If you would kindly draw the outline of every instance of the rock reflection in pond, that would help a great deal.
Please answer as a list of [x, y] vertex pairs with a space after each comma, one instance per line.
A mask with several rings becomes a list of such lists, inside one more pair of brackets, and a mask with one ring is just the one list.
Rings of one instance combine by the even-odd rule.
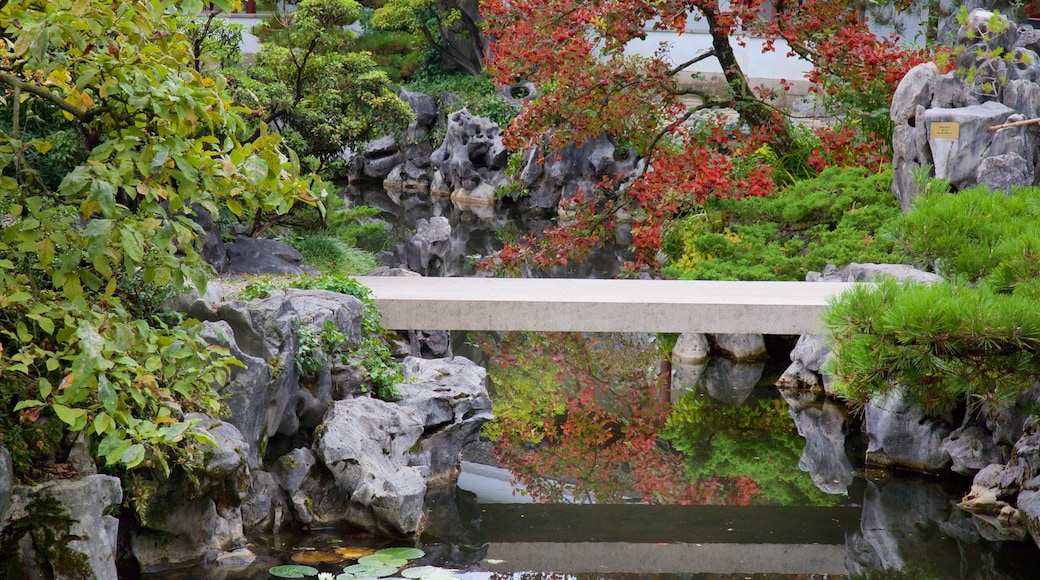
[[511, 333], [482, 335], [497, 420], [486, 428], [485, 435], [496, 441], [496, 457], [537, 502], [632, 502], [714, 505], [836, 505], [841, 498], [821, 492], [797, 464], [805, 443], [795, 430], [786, 406], [772, 387], [755, 388], [763, 373], [764, 363], [739, 363], [715, 358], [703, 367], [677, 365], [671, 378], [659, 371], [661, 357], [652, 336], [603, 335]]
[[[391, 238], [404, 241], [379, 254], [380, 263], [392, 267], [405, 266], [437, 276], [471, 276], [477, 274], [475, 262], [501, 249], [505, 240], [518, 240], [530, 234], [538, 236], [556, 223], [550, 214], [542, 210], [520, 207], [504, 201], [497, 206], [462, 204], [423, 193], [396, 192], [368, 185], [346, 186], [346, 196], [354, 203], [380, 209], [380, 219], [385, 220], [393, 230]], [[624, 243], [601, 245], [586, 261], [553, 270], [550, 274], [557, 277], [588, 278], [613, 278], [618, 274], [622, 263], [631, 258]], [[430, 229], [435, 219], [447, 219], [448, 231], [444, 231], [442, 222]], [[431, 250], [425, 256], [422, 251], [428, 244]]]
[[827, 399], [821, 399], [809, 392], [801, 390], [781, 389], [781, 393], [788, 404], [788, 413], [794, 421], [798, 434], [805, 439], [806, 445], [798, 464], [799, 468], [808, 473], [817, 487], [823, 492], [833, 494], [846, 494], [855, 476], [855, 471], [845, 451], [846, 435], [846, 412], [844, 408]]
[[674, 364], [672, 371], [672, 399], [676, 400], [688, 391], [695, 391], [706, 394], [719, 403], [738, 407], [746, 401], [762, 377], [765, 366], [763, 361], [747, 362], [738, 362], [725, 358], [718, 357], [699, 364]]
[[860, 531], [849, 534], [846, 540], [846, 567], [849, 575], [876, 578], [890, 577], [878, 572], [891, 572], [895, 578], [974, 578], [1006, 579], [1035, 577], [1036, 550], [1021, 543], [994, 544], [986, 541], [969, 515], [954, 506], [958, 491], [935, 479], [902, 477], [876, 482], [868, 482], [864, 495]]

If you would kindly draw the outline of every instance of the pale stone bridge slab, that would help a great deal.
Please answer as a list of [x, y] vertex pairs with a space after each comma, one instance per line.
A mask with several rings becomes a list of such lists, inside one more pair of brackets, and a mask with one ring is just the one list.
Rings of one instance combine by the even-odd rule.
[[402, 277], [357, 277], [358, 281], [371, 289], [385, 329], [578, 331], [593, 332], [648, 332], [753, 333], [791, 335], [817, 333], [823, 329], [820, 317], [831, 299], [850, 287], [852, 283], [798, 282], [734, 282], [637, 280]]

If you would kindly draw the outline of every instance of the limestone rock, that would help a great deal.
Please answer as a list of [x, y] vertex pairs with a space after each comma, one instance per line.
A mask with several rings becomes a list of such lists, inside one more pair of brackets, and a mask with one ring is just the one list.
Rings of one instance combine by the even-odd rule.
[[443, 274], [444, 265], [451, 247], [451, 227], [447, 218], [443, 216], [434, 216], [428, 219], [419, 219], [416, 224], [416, 232], [403, 243], [399, 253], [408, 269], [421, 275], [438, 276]]
[[152, 573], [195, 565], [210, 559], [215, 559], [223, 552], [236, 550], [246, 544], [240, 508], [220, 505], [208, 496], [192, 500], [178, 500], [165, 506], [172, 510], [167, 514], [155, 514], [149, 520], [149, 525], [137, 530], [131, 538], [131, 548], [144, 573]]
[[143, 508], [141, 526], [130, 536], [133, 552], [145, 573], [198, 564], [206, 559], [215, 558], [222, 552], [239, 548], [246, 544], [240, 506], [248, 495], [252, 480], [247, 461], [248, 447], [238, 429], [232, 423], [199, 414], [189, 414], [185, 418], [199, 421], [198, 426], [210, 434], [218, 447], [197, 456], [189, 466], [194, 477], [187, 478], [183, 471], [175, 470], [170, 479], [158, 485]]
[[1026, 187], [1034, 184], [1035, 178], [1033, 165], [1016, 153], [1008, 153], [985, 158], [978, 165], [975, 178], [976, 183], [983, 185], [994, 191], [1002, 191], [1007, 194], [1011, 193], [1013, 187]]
[[398, 91], [398, 96], [402, 101], [406, 102], [415, 114], [415, 119], [411, 124], [418, 128], [425, 129], [431, 128], [438, 122], [439, 114], [435, 99], [431, 96], [422, 93], [409, 91], [403, 88]]
[[901, 389], [894, 389], [885, 397], [873, 399], [866, 405], [864, 427], [868, 440], [866, 463], [883, 467], [892, 467], [928, 473], [940, 473], [948, 467], [951, 461], [949, 456], [942, 448], [942, 441], [953, 431], [946, 422], [925, 417], [921, 408], [906, 401]]
[[689, 365], [699, 363], [708, 360], [711, 350], [711, 346], [706, 335], [701, 333], [683, 333], [680, 334], [672, 351], [672, 357], [673, 363]]
[[117, 577], [115, 556], [118, 525], [116, 518], [107, 514], [108, 510], [122, 502], [122, 491], [119, 479], [106, 475], [91, 475], [74, 480], [55, 480], [33, 486], [15, 486], [7, 510], [0, 525], [6, 537], [22, 549], [0, 555], [0, 572], [23, 575], [29, 578], [53, 578], [57, 580], [110, 580]]
[[0, 532], [3, 528], [6, 520], [4, 516], [10, 501], [11, 493], [14, 481], [13, 476], [13, 466], [10, 454], [5, 447], [0, 446]]
[[711, 338], [714, 348], [725, 357], [744, 362], [748, 361], [765, 360], [768, 356], [762, 334], [712, 334]]
[[[1037, 117], [1040, 112], [1040, 64], [1035, 51], [1037, 34], [1030, 28], [1019, 29], [1004, 16], [976, 8], [971, 10], [965, 23], [958, 28], [956, 36], [956, 68], [961, 71], [972, 70], [970, 77], [954, 72], [940, 75], [932, 64], [919, 65], [905, 75], [894, 93], [890, 115], [895, 125], [893, 132], [893, 192], [905, 212], [918, 192], [912, 172], [923, 166], [931, 166], [935, 177], [949, 179], [955, 191], [981, 184], [998, 191], [1009, 191], [1013, 185], [1033, 185], [1040, 176], [1036, 174], [1038, 135], [1028, 127], [1010, 127], [990, 132], [991, 126]], [[949, 123], [958, 130], [947, 136], [931, 131], [936, 123]]]
[[349, 496], [340, 493], [336, 486], [331, 473], [318, 459], [312, 450], [305, 448], [298, 448], [276, 460], [273, 466], [273, 473], [286, 496], [295, 522], [311, 526], [333, 524], [343, 520], [347, 514]]
[[889, 111], [890, 118], [896, 125], [907, 124], [916, 116], [918, 107], [928, 107], [931, 103], [933, 95], [933, 87], [939, 75], [938, 69], [934, 63], [930, 62], [915, 66], [901, 79], [893, 96]]
[[485, 369], [464, 357], [458, 356], [449, 359], [427, 359], [408, 357], [401, 363], [405, 381], [399, 386], [403, 397], [398, 404], [422, 419], [423, 432], [416, 445], [411, 449], [412, 465], [428, 466], [428, 484], [454, 484], [458, 475], [458, 463], [462, 448], [478, 439], [482, 425], [493, 418], [491, 402], [487, 392]]
[[246, 532], [271, 533], [281, 529], [282, 525], [289, 520], [289, 509], [287, 500], [277, 478], [269, 471], [254, 470], [252, 474], [253, 478], [248, 498], [242, 503], [241, 510], [243, 527]]
[[825, 389], [825, 382], [822, 369], [831, 356], [831, 352], [820, 335], [801, 335], [790, 355], [791, 364], [777, 381], [777, 386], [789, 388]]
[[973, 475], [983, 468], [992, 463], [999, 463], [1001, 459], [1001, 451], [994, 442], [992, 435], [983, 425], [967, 424], [954, 431], [942, 442], [940, 449], [951, 457], [951, 470], [962, 475]]
[[423, 497], [426, 490], [425, 469], [410, 464], [410, 450], [422, 436], [424, 422], [420, 416], [393, 403], [363, 397], [350, 400], [336, 401], [330, 408], [316, 435], [314, 447], [317, 455], [333, 474], [336, 488], [350, 499], [346, 520], [354, 526], [392, 536], [406, 535], [418, 531], [422, 522]]
[[228, 267], [228, 272], [236, 274], [317, 274], [314, 268], [303, 263], [302, 256], [291, 246], [277, 240], [246, 237], [239, 237], [233, 242], [227, 245]]

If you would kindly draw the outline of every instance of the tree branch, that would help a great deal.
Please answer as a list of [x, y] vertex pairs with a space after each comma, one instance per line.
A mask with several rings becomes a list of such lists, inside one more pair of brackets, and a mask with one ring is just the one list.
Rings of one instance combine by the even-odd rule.
[[667, 76], [673, 76], [682, 71], [688, 67], [701, 61], [710, 58], [717, 56], [714, 48], [707, 50], [688, 60], [674, 67], [667, 72]]
[[83, 108], [79, 108], [69, 103], [53, 92], [43, 87], [23, 81], [15, 76], [6, 72], [0, 71], [0, 82], [1, 82], [13, 88], [22, 90], [49, 102], [64, 111], [69, 113], [78, 120], [85, 123], [91, 117], [91, 113], [87, 110]]

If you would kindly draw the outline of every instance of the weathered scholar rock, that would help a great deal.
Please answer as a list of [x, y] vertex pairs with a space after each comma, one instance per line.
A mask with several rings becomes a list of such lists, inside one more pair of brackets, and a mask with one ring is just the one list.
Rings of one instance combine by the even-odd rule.
[[118, 520], [106, 512], [122, 502], [122, 490], [118, 478], [104, 475], [91, 475], [73, 480], [56, 480], [33, 486], [15, 486], [8, 509], [0, 524], [3, 534], [11, 542], [0, 553], [0, 578], [53, 578], [57, 580], [111, 580], [117, 577], [115, 561]]
[[301, 290], [276, 290], [268, 297], [247, 302], [238, 299], [234, 287], [211, 283], [206, 296], [183, 296], [177, 307], [191, 316], [211, 324], [205, 336], [213, 343], [231, 348], [233, 354], [245, 363], [245, 367], [233, 369], [230, 383], [220, 391], [228, 395], [227, 401], [230, 411], [229, 422], [237, 427], [245, 438], [249, 466], [254, 469], [260, 465], [262, 450], [267, 448], [268, 440], [276, 434], [291, 438], [299, 432], [301, 424], [315, 426], [323, 416], [333, 388], [329, 369], [322, 369], [317, 376], [302, 382], [294, 361], [298, 345], [297, 328], [320, 330], [328, 321], [356, 345], [360, 342], [362, 306], [357, 298], [332, 292]]
[[278, 240], [246, 237], [239, 237], [225, 247], [228, 261], [227, 272], [235, 274], [317, 274], [314, 268], [303, 263], [302, 256], [294, 248]]
[[[830, 388], [830, 380], [823, 371], [831, 355], [823, 336], [802, 334], [790, 356], [792, 363], [777, 381], [778, 386], [786, 388], [799, 388], [822, 389], [829, 395], [835, 394]], [[809, 272], [806, 277], [806, 282], [868, 282], [883, 277], [890, 277], [902, 282], [911, 281], [929, 284], [941, 281], [940, 276], [905, 265], [897, 264], [869, 264], [852, 263], [840, 269], [832, 264], [828, 264], [822, 272]]]
[[457, 462], [462, 446], [476, 440], [481, 425], [491, 417], [490, 401], [486, 393], [484, 369], [462, 357], [445, 360], [429, 360], [409, 357], [403, 363], [406, 381], [401, 387], [403, 399], [396, 404], [363, 397], [334, 403], [316, 434], [315, 449], [317, 455], [332, 473], [336, 488], [350, 499], [345, 518], [350, 524], [391, 536], [407, 535], [418, 531], [422, 525], [424, 497], [430, 483], [453, 483], [457, 477]]
[[883, 467], [894, 467], [928, 473], [941, 472], [951, 464], [949, 454], [943, 451], [942, 442], [953, 431], [948, 422], [926, 417], [921, 408], [906, 401], [900, 389], [893, 389], [887, 396], [870, 401], [865, 407], [864, 429], [868, 438], [866, 457], [867, 463]]
[[962, 78], [956, 70], [942, 75], [932, 62], [920, 65], [906, 74], [895, 91], [889, 115], [895, 125], [893, 135], [893, 192], [905, 212], [918, 192], [913, 173], [918, 167], [931, 166], [936, 177], [949, 179], [957, 190], [981, 184], [997, 191], [1009, 192], [1012, 187], [1034, 185], [1037, 181], [1038, 147], [1040, 136], [1034, 127], [1020, 126], [990, 130], [994, 126], [1037, 117], [1040, 110], [1040, 61], [1034, 51], [1036, 34], [1019, 34], [1019, 29], [1004, 16], [975, 8], [957, 34], [957, 46], [964, 49], [955, 59], [959, 71], [974, 71], [971, 76]]
[[187, 414], [186, 419], [199, 421], [199, 427], [206, 430], [217, 444], [216, 448], [197, 455], [187, 467], [194, 477], [188, 479], [181, 470], [174, 471], [170, 479], [158, 486], [146, 505], [140, 526], [131, 535], [132, 550], [143, 572], [154, 572], [198, 564], [208, 559], [216, 560], [220, 554], [243, 548], [246, 544], [240, 507], [251, 486], [251, 475], [247, 462], [248, 446], [238, 429], [232, 423], [199, 414]]
[[11, 457], [6, 447], [0, 446], [0, 530], [2, 530], [4, 519], [4, 515], [10, 500], [13, 483], [13, 467]]

